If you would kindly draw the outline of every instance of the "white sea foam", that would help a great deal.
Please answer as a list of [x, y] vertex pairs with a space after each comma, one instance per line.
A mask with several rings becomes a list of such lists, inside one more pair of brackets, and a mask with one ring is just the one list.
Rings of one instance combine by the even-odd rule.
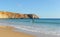
[[46, 34], [55, 35], [60, 35], [60, 31], [57, 30], [57, 31], [50, 30], [50, 31], [46, 29], [38, 28], [31, 26], [26, 26], [22, 25], [18, 26], [17, 25], [15, 26], [14, 24], [14, 27], [19, 29], [22, 30], [33, 32]]
[[[32, 26], [20, 25], [14, 25], [7, 23], [2, 24], [4, 23], [0, 23], [0, 27], [2, 25], [7, 26], [12, 26], [16, 28], [24, 31], [28, 31], [38, 33], [48, 34], [53, 35], [60, 35], [60, 29], [55, 29], [57, 28], [51, 29], [53, 28], [45, 27], [43, 28], [42, 26], [38, 27]], [[7, 25], [7, 24], [8, 24], [9, 25]]]

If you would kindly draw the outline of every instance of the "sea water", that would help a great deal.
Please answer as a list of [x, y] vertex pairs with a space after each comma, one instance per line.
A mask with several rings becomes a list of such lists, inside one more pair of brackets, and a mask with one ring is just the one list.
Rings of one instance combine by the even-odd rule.
[[40, 18], [42, 19], [0, 19], [0, 25], [13, 26], [18, 29], [24, 31], [26, 31], [36, 33], [40, 33], [47, 34], [56, 35], [60, 35], [60, 19], [44, 19]]

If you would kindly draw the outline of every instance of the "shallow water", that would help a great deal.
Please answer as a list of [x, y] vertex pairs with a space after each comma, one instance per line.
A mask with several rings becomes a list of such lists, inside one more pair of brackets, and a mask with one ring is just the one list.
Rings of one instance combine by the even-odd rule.
[[[16, 28], [20, 31], [26, 32], [31, 34], [31, 33], [35, 34], [35, 32], [37, 36], [37, 34], [44, 34], [51, 35], [55, 35], [60, 36], [60, 19], [0, 19], [0, 25], [1, 25], [14, 26]], [[40, 36], [41, 36], [42, 35], [40, 35]]]

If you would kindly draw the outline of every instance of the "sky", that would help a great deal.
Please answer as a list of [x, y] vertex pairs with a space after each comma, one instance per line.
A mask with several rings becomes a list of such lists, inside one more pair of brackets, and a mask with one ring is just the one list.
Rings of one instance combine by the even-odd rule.
[[0, 0], [0, 11], [7, 11], [19, 13], [24, 14], [35, 14], [41, 18], [60, 18], [60, 0]]

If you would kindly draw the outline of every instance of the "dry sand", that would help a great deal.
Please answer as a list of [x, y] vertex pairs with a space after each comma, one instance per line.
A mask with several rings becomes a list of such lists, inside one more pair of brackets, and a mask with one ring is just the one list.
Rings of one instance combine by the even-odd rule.
[[25, 33], [13, 31], [14, 28], [13, 27], [5, 26], [0, 26], [0, 37], [35, 37], [33, 36]]

